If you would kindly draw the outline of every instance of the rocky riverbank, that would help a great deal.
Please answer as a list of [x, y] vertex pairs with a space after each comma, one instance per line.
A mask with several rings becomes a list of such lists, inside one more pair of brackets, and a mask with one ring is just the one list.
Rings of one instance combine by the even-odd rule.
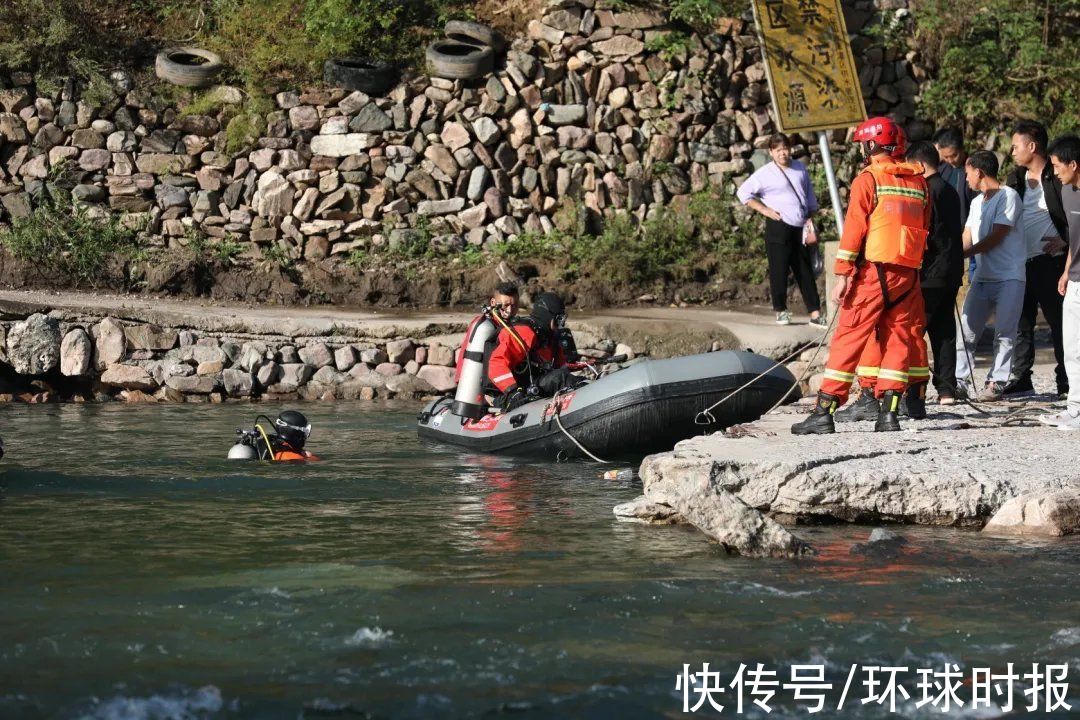
[[997, 405], [989, 417], [966, 406], [942, 407], [931, 404], [927, 420], [905, 422], [901, 433], [873, 433], [871, 423], [839, 424], [837, 434], [826, 436], [793, 436], [788, 429], [799, 413], [808, 412], [807, 400], [775, 411], [757, 422], [679, 443], [673, 451], [647, 457], [640, 468], [645, 494], [636, 501], [614, 508], [620, 519], [666, 524], [686, 521], [734, 551], [752, 555], [795, 555], [806, 551], [806, 545], [781, 524], [811, 522], [901, 523], [968, 527], [1015, 535], [1058, 536], [1080, 531], [1080, 484], [1069, 444], [1058, 430], [1038, 425], [1031, 415], [1006, 416], [1025, 404]]
[[[470, 316], [465, 314], [398, 314], [318, 308], [294, 309], [285, 314], [277, 309], [71, 293], [55, 295], [0, 290], [0, 400], [33, 402], [122, 400], [130, 402], [222, 402], [228, 400], [317, 400], [422, 397], [454, 390], [454, 354]], [[616, 355], [661, 357], [748, 346], [778, 358], [818, 335], [813, 328], [794, 326], [778, 334], [769, 317], [719, 311], [658, 311], [586, 316], [571, 323], [580, 352], [587, 357], [604, 358]]]

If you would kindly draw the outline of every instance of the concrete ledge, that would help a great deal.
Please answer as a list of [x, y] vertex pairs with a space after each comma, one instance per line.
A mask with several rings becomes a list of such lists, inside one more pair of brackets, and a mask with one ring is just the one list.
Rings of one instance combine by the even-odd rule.
[[[789, 426], [810, 408], [805, 403], [776, 411], [754, 423], [679, 443], [673, 451], [650, 456], [643, 461], [640, 472], [648, 499], [664, 497], [706, 473], [712, 483], [759, 510], [805, 518], [832, 519], [853, 522], [891, 522], [982, 527], [1008, 500], [1025, 494], [1043, 495], [1067, 490], [1080, 491], [1073, 437], [1055, 429], [1031, 426], [1002, 427], [1003, 417], [982, 417], [967, 407], [944, 408], [929, 406], [930, 418], [920, 421], [903, 420], [904, 432], [874, 434], [871, 423], [837, 424], [838, 433], [827, 436], [791, 436]], [[1023, 405], [999, 405], [995, 408], [1002, 413]]]

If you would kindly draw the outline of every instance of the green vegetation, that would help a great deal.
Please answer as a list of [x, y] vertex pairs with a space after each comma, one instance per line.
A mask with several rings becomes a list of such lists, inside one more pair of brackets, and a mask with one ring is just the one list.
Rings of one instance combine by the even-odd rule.
[[628, 213], [620, 213], [607, 218], [599, 235], [588, 232], [578, 203], [569, 202], [561, 209], [555, 223], [560, 228], [548, 234], [526, 233], [495, 248], [496, 255], [513, 260], [544, 258], [566, 258], [570, 272], [588, 271], [624, 284], [690, 280], [695, 277], [718, 274], [727, 279], [760, 284], [765, 278], [766, 266], [761, 219], [734, 206], [726, 193], [715, 190], [695, 193], [684, 211], [667, 208], [641, 222]]
[[116, 216], [109, 215], [103, 218], [92, 216], [85, 206], [74, 203], [69, 190], [54, 184], [48, 184], [44, 189], [33, 212], [28, 217], [14, 220], [9, 232], [0, 234], [0, 243], [16, 257], [68, 278], [77, 286], [86, 283], [94, 286], [101, 277], [110, 259], [118, 256], [130, 259], [141, 252], [137, 242], [138, 230]]
[[914, 16], [915, 42], [929, 64], [933, 80], [923, 97], [922, 112], [942, 122], [956, 122], [975, 132], [1000, 127], [1003, 118], [1033, 117], [1047, 123], [1051, 136], [1076, 129], [1080, 122], [1080, 55], [1076, 51], [1076, 38], [1080, 36], [1080, 0], [923, 0]]

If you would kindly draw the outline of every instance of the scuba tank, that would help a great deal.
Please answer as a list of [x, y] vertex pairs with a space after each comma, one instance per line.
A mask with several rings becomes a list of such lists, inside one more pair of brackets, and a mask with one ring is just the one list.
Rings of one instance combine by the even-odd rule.
[[229, 450], [228, 455], [228, 459], [233, 460], [254, 460], [258, 459], [258, 454], [253, 446], [239, 439]]
[[486, 343], [497, 334], [497, 330], [490, 316], [491, 308], [484, 308], [484, 319], [476, 323], [468, 340], [462, 359], [462, 371], [451, 409], [451, 414], [474, 420], [483, 417], [487, 411], [487, 405], [482, 392], [482, 386], [485, 370], [484, 355]]

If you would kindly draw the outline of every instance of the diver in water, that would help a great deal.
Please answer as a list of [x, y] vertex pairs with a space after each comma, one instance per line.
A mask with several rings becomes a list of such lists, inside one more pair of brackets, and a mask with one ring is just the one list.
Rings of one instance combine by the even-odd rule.
[[266, 416], [257, 416], [255, 427], [249, 430], [237, 430], [238, 440], [229, 453], [229, 459], [254, 459], [274, 461], [316, 461], [321, 459], [304, 448], [311, 431], [311, 425], [305, 416], [297, 411], [287, 410], [280, 413], [278, 417], [272, 421], [273, 432], [268, 434], [258, 422], [260, 417], [269, 420]]

